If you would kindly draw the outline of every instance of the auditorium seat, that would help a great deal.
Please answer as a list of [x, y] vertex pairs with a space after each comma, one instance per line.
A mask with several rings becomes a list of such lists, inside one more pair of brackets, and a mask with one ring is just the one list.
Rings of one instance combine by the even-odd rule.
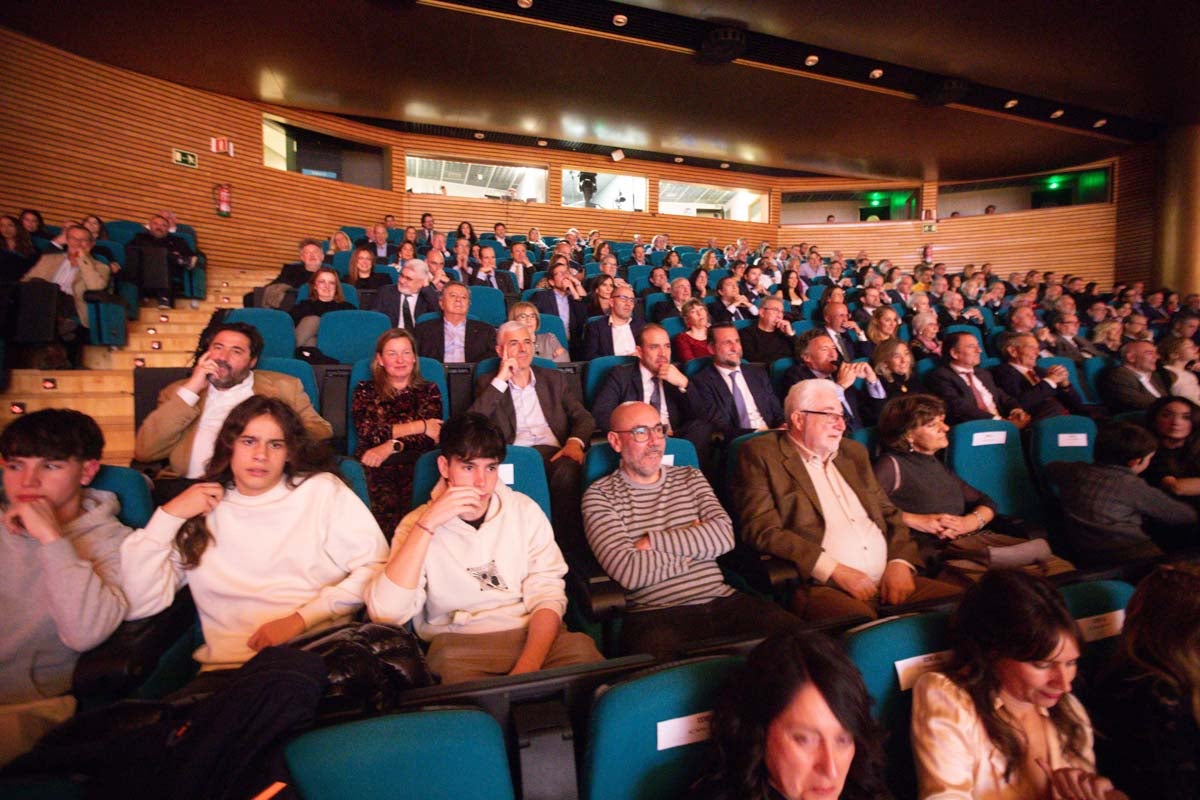
[[359, 359], [373, 357], [376, 341], [380, 335], [391, 328], [391, 323], [387, 316], [379, 312], [356, 310], [331, 311], [322, 316], [318, 334], [317, 347], [325, 355], [343, 364], [352, 364]]
[[[359, 298], [357, 289], [353, 285], [343, 282], [340, 284], [343, 295], [345, 301], [358, 308], [359, 304]], [[310, 288], [308, 284], [304, 284], [297, 290], [296, 303], [309, 299], [310, 295]]]
[[1086, 700], [1088, 684], [1092, 683], [1117, 650], [1119, 634], [1123, 626], [1126, 608], [1135, 588], [1123, 580], [1093, 580], [1063, 585], [1059, 589], [1072, 615], [1079, 624], [1084, 641], [1080, 660], [1079, 675], [1082, 680], [1074, 691]]
[[700, 775], [708, 747], [707, 736], [689, 735], [689, 729], [699, 728], [699, 717], [710, 713], [717, 690], [732, 670], [742, 662], [739, 657], [725, 656], [674, 662], [614, 684], [600, 693], [591, 711], [581, 779], [584, 800], [657, 800], [685, 796], [687, 787]]
[[[539, 504], [548, 519], [550, 518], [550, 493], [541, 455], [532, 447], [508, 445], [503, 465], [511, 465], [511, 469], [502, 467], [500, 479], [512, 489], [528, 496]], [[440, 448], [422, 454], [416, 463], [414, 469], [412, 503], [414, 508], [428, 501], [430, 495], [440, 476], [436, 459], [441, 453]]]
[[334, 254], [332, 260], [332, 266], [342, 278], [348, 277], [349, 273], [349, 267], [350, 259], [354, 252], [352, 249], [347, 251], [341, 251]]
[[258, 363], [256, 369], [281, 373], [297, 378], [301, 383], [315, 410], [320, 408], [320, 400], [315, 376], [311, 365], [307, 362], [300, 359], [289, 357], [262, 357]]
[[1097, 425], [1091, 418], [1074, 415], [1063, 415], [1035, 421], [1031, 427], [1029, 450], [1033, 467], [1040, 484], [1045, 485], [1042, 481], [1046, 465], [1054, 461], [1083, 462], [1091, 463], [1097, 432]]
[[90, 484], [90, 488], [111, 492], [117, 495], [120, 505], [117, 516], [122, 524], [135, 529], [145, 527], [156, 508], [150, 492], [150, 481], [142, 472], [126, 467], [110, 465], [102, 465]]
[[[355, 362], [350, 373], [347, 393], [346, 430], [346, 455], [353, 455], [357, 448], [357, 431], [354, 421], [352, 408], [354, 392], [361, 382], [371, 380], [375, 355]], [[418, 366], [422, 377], [438, 385], [441, 395], [443, 422], [449, 418], [449, 394], [445, 369], [441, 362], [427, 357], [419, 357]]]
[[470, 295], [470, 315], [477, 319], [485, 322], [494, 327], [498, 327], [506, 321], [507, 314], [504, 296], [500, 290], [489, 286], [480, 285], [469, 287]]
[[1101, 396], [1098, 388], [1100, 375], [1104, 371], [1118, 362], [1114, 360], [1103, 356], [1096, 356], [1084, 360], [1082, 367], [1082, 375], [1083, 383], [1089, 398], [1093, 402], [1101, 402]]
[[636, 356], [617, 356], [599, 356], [586, 364], [584, 375], [584, 405], [590, 410], [599, 391], [608, 373], [615, 367], [636, 362]]
[[[343, 457], [338, 459], [338, 470], [340, 474], [349, 484], [352, 489], [366, 507], [370, 509], [370, 501], [364, 468], [360, 462], [352, 458]], [[382, 531], [390, 543], [392, 531]]]
[[958, 476], [995, 500], [999, 513], [1037, 523], [1045, 519], [1037, 494], [1026, 468], [1018, 428], [1006, 420], [989, 420], [966, 421], [951, 427], [949, 433], [949, 446], [946, 452], [946, 465]]
[[226, 322], [243, 322], [256, 328], [263, 337], [264, 343], [262, 358], [291, 358], [295, 350], [295, 332], [291, 316], [285, 312], [277, 309], [259, 308], [240, 308], [231, 310], [225, 318]]
[[1094, 404], [1099, 402], [1098, 399], [1093, 398], [1086, 386], [1081, 380], [1076, 363], [1071, 359], [1064, 357], [1039, 357], [1036, 362], [1036, 367], [1040, 370], [1045, 370], [1055, 366], [1061, 366], [1067, 370], [1070, 384], [1080, 396], [1084, 403]]
[[[498, 369], [500, 361], [499, 356], [487, 358], [479, 362], [475, 365], [472, 381], [477, 383], [481, 377]], [[534, 357], [532, 360], [532, 365], [542, 367], [548, 369], [557, 369], [558, 365], [552, 360], [540, 357]]]
[[567, 348], [569, 343], [565, 325], [561, 317], [553, 314], [539, 313], [539, 324], [537, 330], [537, 334], [550, 333], [554, 334], [562, 347]]
[[685, 330], [685, 324], [682, 318], [678, 316], [672, 316], [664, 319], [659, 323], [667, 333], [672, 341], [677, 335]]
[[289, 742], [284, 751], [287, 767], [301, 796], [308, 800], [337, 800], [352, 797], [418, 796], [427, 800], [460, 800], [473, 797], [512, 800], [514, 794], [503, 731], [491, 716], [476, 709], [433, 709], [378, 717], [312, 731]]

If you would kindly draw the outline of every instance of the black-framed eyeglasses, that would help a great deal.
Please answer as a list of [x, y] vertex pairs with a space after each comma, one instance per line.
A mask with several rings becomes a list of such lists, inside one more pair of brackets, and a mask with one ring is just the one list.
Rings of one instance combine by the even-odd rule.
[[661, 423], [652, 426], [640, 425], [624, 430], [616, 430], [612, 432], [619, 433], [629, 434], [633, 441], [639, 443], [646, 442], [652, 434], [657, 438], [666, 438], [666, 426]]
[[832, 412], [813, 410], [800, 409], [801, 413], [818, 415], [843, 420], [841, 421], [846, 422], [846, 415], [844, 411], [838, 412]]

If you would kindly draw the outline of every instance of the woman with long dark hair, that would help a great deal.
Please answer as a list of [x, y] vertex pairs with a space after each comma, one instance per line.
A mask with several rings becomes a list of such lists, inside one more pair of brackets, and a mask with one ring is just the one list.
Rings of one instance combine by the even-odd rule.
[[1085, 709], [1070, 692], [1083, 639], [1078, 627], [1057, 590], [1047, 580], [1015, 570], [992, 569], [966, 591], [951, 620], [952, 658], [944, 671], [922, 674], [914, 687], [911, 729], [920, 798], [971, 798], [993, 800], [1023, 800], [1077, 797], [1118, 800], [1109, 780], [1096, 774], [1091, 725]]
[[290, 312], [295, 325], [295, 342], [297, 347], [307, 347], [316, 345], [319, 331], [320, 318], [328, 312], [342, 310], [352, 310], [356, 307], [344, 299], [339, 273], [330, 267], [321, 266], [313, 273], [308, 283], [310, 295], [305, 299], [297, 303]]
[[1118, 786], [1136, 800], [1192, 800], [1200, 796], [1200, 566], [1193, 564], [1162, 566], [1141, 581], [1128, 606], [1115, 665], [1098, 687], [1094, 709], [1098, 734], [1097, 751]]
[[3, 214], [0, 218], [0, 284], [15, 283], [39, 260], [39, 252], [32, 242], [31, 236], [16, 217]]
[[890, 797], [884, 785], [882, 733], [870, 715], [870, 700], [861, 676], [849, 658], [822, 633], [794, 631], [767, 638], [748, 655], [745, 665], [731, 675], [716, 698], [712, 728], [713, 738], [707, 770], [689, 797], [723, 800], [801, 800], [814, 797], [865, 800]]
[[280, 644], [309, 630], [347, 621], [362, 605], [365, 587], [387, 558], [387, 545], [370, 511], [336, 474], [331, 449], [308, 434], [297, 414], [282, 400], [255, 394], [232, 409], [217, 434], [212, 457], [201, 480], [158, 509], [146, 527], [130, 535], [122, 545], [122, 583], [132, 619], [153, 615], [172, 604], [177, 590], [188, 584], [199, 614], [204, 643], [193, 655], [205, 671], [237, 668], [264, 647]]
[[353, 392], [351, 418], [359, 439], [355, 455], [365, 466], [371, 508], [381, 528], [389, 538], [399, 520], [411, 507], [413, 468], [418, 455], [437, 446], [442, 424], [442, 398], [438, 385], [423, 378], [420, 372], [417, 343], [413, 333], [404, 329], [391, 329], [377, 339], [371, 380], [360, 382]]

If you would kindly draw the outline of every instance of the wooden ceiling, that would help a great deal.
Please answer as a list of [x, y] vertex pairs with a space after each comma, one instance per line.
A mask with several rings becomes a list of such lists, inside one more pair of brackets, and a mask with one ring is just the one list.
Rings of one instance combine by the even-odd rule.
[[[528, 11], [512, 0], [345, 0], [339, 4], [276, 0], [239, 4], [200, 2], [166, 6], [146, 0], [97, 4], [65, 1], [3, 5], [0, 24], [84, 56], [163, 79], [228, 95], [338, 114], [552, 140], [552, 144], [601, 146], [808, 173], [885, 178], [968, 180], [1049, 170], [1110, 157], [1171, 124], [1200, 122], [1200, 50], [1191, 41], [1200, 29], [1200, 3], [1043, 2], [967, 3], [936, 0], [913, 7], [880, 2], [757, 0], [636, 0], [623, 4], [590, 0], [536, 0]], [[752, 42], [742, 61], [710, 66], [670, 36], [723, 18], [743, 22]], [[979, 102], [930, 107], [914, 100], [914, 80], [948, 75], [969, 81]], [[777, 65], [810, 45], [825, 56], [815, 75]], [[856, 69], [866, 58], [886, 67], [880, 81], [839, 79], [835, 65]], [[1016, 110], [980, 107], [1010, 93], [1023, 99]], [[1069, 112], [1056, 123], [1041, 111], [1061, 104]], [[630, 18], [625, 29], [611, 26], [613, 12]], [[1113, 124], [1094, 130], [1090, 122], [1103, 116]]]

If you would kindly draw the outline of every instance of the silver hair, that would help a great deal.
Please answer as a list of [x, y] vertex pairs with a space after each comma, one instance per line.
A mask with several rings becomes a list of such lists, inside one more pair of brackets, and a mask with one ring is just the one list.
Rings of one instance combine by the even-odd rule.
[[814, 400], [821, 396], [832, 396], [836, 401], [837, 397], [836, 385], [831, 379], [813, 378], [799, 381], [791, 386], [785, 398], [784, 405], [785, 417], [789, 423], [795, 412], [809, 408]]

